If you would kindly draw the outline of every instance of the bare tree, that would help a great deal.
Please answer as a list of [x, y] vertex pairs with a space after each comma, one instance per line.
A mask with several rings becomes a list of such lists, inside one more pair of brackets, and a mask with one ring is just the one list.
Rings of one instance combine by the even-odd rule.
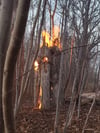
[[[29, 69], [32, 69], [34, 61], [36, 60], [40, 46], [40, 40], [42, 28], [44, 20], [45, 9], [46, 5], [46, 0], [44, 0], [43, 3], [42, 17], [40, 23], [40, 25], [38, 33], [38, 40], [37, 44], [35, 48], [36, 48], [34, 55], [29, 65]], [[15, 115], [17, 113], [21, 104], [23, 97], [23, 96], [25, 93], [25, 91], [27, 87], [30, 75], [31, 72], [29, 71], [26, 78], [25, 83], [26, 84], [22, 84], [21, 89], [19, 96], [18, 101], [16, 112]], [[23, 87], [23, 85], [24, 85], [24, 86]]]
[[[70, 103], [68, 116], [66, 120], [66, 125], [64, 131], [65, 133], [70, 122], [68, 122], [68, 118], [70, 121], [70, 117], [73, 115], [73, 111], [75, 108], [75, 103], [76, 105], [78, 101], [80, 104], [80, 99], [78, 99], [81, 91], [82, 94], [84, 83], [85, 85], [86, 80], [87, 79], [83, 80], [84, 74], [82, 74], [88, 72], [85, 70], [89, 60], [88, 61], [88, 57], [90, 53], [90, 49], [96, 46], [99, 42], [99, 38], [98, 33], [95, 37], [93, 41], [91, 38], [92, 35], [93, 37], [96, 31], [96, 28], [99, 23], [98, 22], [100, 21], [100, 17], [97, 17], [97, 19], [94, 19], [96, 14], [98, 16], [99, 11], [95, 9], [100, 6], [99, 5], [99, 2], [98, 5], [94, 1], [88, 0], [90, 1], [81, 1], [81, 0], [77, 2], [75, 1], [73, 1], [72, 7], [73, 15], [72, 26], [73, 24], [76, 34], [76, 42], [79, 47], [79, 48], [77, 54], [78, 55], [77, 62], [76, 74], [75, 75], [72, 90], [72, 94], [71, 103]], [[79, 21], [80, 19], [79, 23], [77, 20], [78, 20], [78, 18], [80, 18]], [[96, 21], [95, 22], [95, 23], [92, 22]], [[79, 46], [84, 46], [82, 47]], [[92, 29], [92, 33], [91, 31]], [[78, 107], [80, 107], [79, 105]], [[85, 77], [86, 79], [86, 76]], [[79, 112], [78, 113], [79, 115]]]
[[13, 4], [13, 0], [10, 0], [9, 2], [6, 0], [1, 0], [0, 3], [0, 131], [3, 132], [3, 123], [2, 108], [2, 87], [3, 71], [4, 63], [5, 59], [6, 51], [8, 47], [8, 44], [10, 36], [9, 34], [10, 32], [10, 27], [12, 18]]
[[[49, 4], [49, 0], [48, 2], [48, 6], [50, 17], [50, 26], [51, 28], [50, 31], [51, 29], [50, 34], [52, 30], [52, 39], [54, 39], [54, 19], [57, 6], [57, 0], [55, 2], [55, 4], [54, 9], [52, 14], [51, 7], [51, 0]], [[53, 26], [51, 26], [51, 25], [52, 25]]]
[[[30, 70], [29, 63], [30, 65], [30, 60], [33, 47], [33, 42], [35, 30], [37, 22], [37, 21], [39, 18], [39, 11], [41, 6], [41, 2], [43, 1], [40, 0], [39, 2], [37, 11], [33, 25], [30, 37], [30, 40], [28, 46], [29, 44], [27, 56], [25, 62], [23, 74], [27, 72], [28, 70], [29, 68]], [[27, 75], [23, 75], [25, 76], [22, 76], [21, 86], [20, 87], [20, 94], [18, 95], [22, 95], [23, 91], [25, 92], [26, 91], [22, 89], [24, 89], [24, 86], [26, 81]], [[17, 110], [17, 105], [18, 107], [17, 103], [18, 105], [18, 100], [17, 98], [16, 106], [14, 110], [14, 114], [16, 117]], [[17, 97], [20, 99], [20, 96]]]
[[23, 38], [24, 33], [27, 19], [28, 13], [30, 2], [29, 0], [22, 0], [18, 2], [18, 6], [16, 19], [13, 32], [12, 31], [12, 36], [10, 40], [9, 45], [7, 52], [4, 68], [3, 79], [3, 86], [2, 97], [3, 111], [4, 127], [5, 133], [9, 133], [13, 132], [14, 133], [15, 131], [15, 124], [13, 111], [12, 96], [12, 91], [13, 77], [15, 66], [16, 65], [15, 62], [16, 62], [19, 51], [20, 50], [21, 42]]
[[[96, 49], [95, 51], [96, 44], [97, 46], [100, 41], [100, 36], [98, 32], [98, 28], [100, 20], [99, 11], [100, 13], [100, 3], [97, 1], [90, 1], [92, 0], [86, 1], [81, 0], [77, 1], [74, 1], [74, 0], [68, 5], [71, 5], [67, 7], [65, 3], [64, 2], [59, 0], [59, 2], [63, 12], [62, 17], [64, 13], [64, 16], [62, 26], [64, 30], [67, 29], [66, 32], [63, 33], [66, 34], [63, 44], [64, 42], [65, 44], [65, 40], [68, 44], [70, 42], [66, 40], [70, 40], [71, 33], [75, 32], [74, 42], [76, 46], [75, 50], [73, 50], [73, 56], [74, 60], [72, 60], [72, 64], [71, 68], [68, 69], [70, 74], [73, 75], [74, 82], [72, 82], [72, 90], [71, 102], [69, 108], [68, 114], [66, 120], [66, 125], [64, 131], [65, 133], [67, 129], [67, 128], [70, 123], [75, 107], [78, 102], [78, 115], [79, 117], [80, 103], [80, 96], [84, 89], [87, 79], [87, 74], [89, 67], [89, 63], [93, 56], [94, 57], [97, 53]], [[63, 90], [65, 91], [67, 87], [69, 82], [71, 82], [70, 80], [71, 80], [69, 75], [68, 73], [68, 77], [67, 81], [64, 77], [64, 80], [66, 80], [65, 86], [63, 88], [60, 86], [61, 87], [57, 90]], [[59, 114], [57, 111], [56, 113], [55, 132], [57, 132], [58, 114]], [[58, 94], [58, 99], [62, 95], [62, 91], [60, 94], [59, 92], [57, 93], [61, 95], [59, 96]], [[61, 77], [59, 77], [59, 81], [61, 84]], [[55, 111], [59, 110], [59, 105], [57, 105], [57, 110]], [[92, 54], [92, 50], [94, 49], [94, 54]], [[67, 11], [71, 10], [71, 14]], [[76, 74], [72, 69], [72, 67], [76, 72]], [[60, 69], [64, 70], [66, 70], [61, 67]], [[65, 2], [68, 4], [68, 1]], [[62, 73], [64, 72], [59, 71]], [[65, 45], [68, 46], [68, 45], [69, 44]], [[64, 76], [66, 72], [65, 71]], [[63, 97], [64, 97], [64, 95], [62, 96]], [[65, 21], [65, 25], [64, 23]], [[96, 32], [97, 30], [97, 34]]]

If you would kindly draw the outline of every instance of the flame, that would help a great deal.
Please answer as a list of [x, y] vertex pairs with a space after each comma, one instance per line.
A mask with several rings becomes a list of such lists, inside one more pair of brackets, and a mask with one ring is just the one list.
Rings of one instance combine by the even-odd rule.
[[[40, 46], [40, 48], [43, 47], [44, 43], [46, 45], [44, 46], [50, 47], [57, 46], [61, 51], [60, 37], [60, 28], [58, 26], [54, 26], [53, 30], [53, 34], [51, 37], [50, 35], [47, 31], [43, 30], [42, 33], [42, 42]], [[42, 107], [42, 89], [40, 86], [40, 89], [38, 101], [38, 108], [41, 109]], [[39, 68], [39, 64], [36, 60], [34, 63], [34, 67], [36, 67], [33, 69], [37, 71]], [[48, 62], [49, 61], [48, 57], [45, 57], [41, 60], [44, 62]]]
[[48, 57], [44, 57], [43, 60], [43, 62], [48, 62]]
[[39, 67], [39, 65], [38, 61], [35, 61], [34, 64], [34, 70], [37, 71], [38, 71]]
[[55, 25], [53, 30], [54, 32], [54, 39], [57, 38], [59, 38], [60, 32], [60, 27], [56, 26]]
[[[42, 36], [45, 40], [45, 42], [48, 47], [52, 47], [52, 42], [50, 38], [51, 38], [49, 33], [47, 31], [43, 30], [42, 32]], [[41, 46], [42, 48], [43, 45], [43, 41]]]
[[45, 41], [45, 46], [50, 47], [57, 46], [60, 50], [61, 48], [60, 39], [59, 35], [60, 37], [60, 28], [58, 26], [54, 26], [53, 31], [54, 32], [51, 38], [50, 34], [46, 31], [44, 29], [42, 32], [42, 39], [43, 37], [42, 44], [39, 46], [42, 47], [43, 45], [43, 41]]
[[40, 87], [39, 97], [38, 102], [39, 106], [38, 107], [40, 110], [42, 107], [42, 101], [41, 103], [42, 97], [42, 88]]

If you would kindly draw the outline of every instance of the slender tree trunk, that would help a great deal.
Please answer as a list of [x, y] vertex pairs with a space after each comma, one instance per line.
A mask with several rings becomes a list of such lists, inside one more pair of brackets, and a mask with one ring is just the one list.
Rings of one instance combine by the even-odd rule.
[[[30, 42], [28, 43], [30, 43], [27, 56], [24, 68], [24, 72], [23, 72], [24, 74], [27, 70], [28, 68], [29, 70], [30, 58], [33, 46], [33, 41], [35, 30], [37, 19], [38, 21], [40, 7], [41, 5], [41, 0], [39, 2], [39, 3], [37, 12], [33, 26], [31, 33]], [[22, 78], [21, 87], [21, 92], [22, 92], [24, 87], [25, 81], [27, 76], [23, 76]]]
[[87, 63], [86, 65], [86, 60], [84, 60], [84, 63], [83, 63], [81, 72], [79, 85], [78, 88], [78, 92], [79, 90], [78, 95], [79, 95], [78, 100], [78, 119], [80, 115], [80, 111], [81, 101], [81, 96], [83, 89], [84, 86], [86, 82], [85, 83], [86, 79], [86, 67]]
[[90, 114], [95, 103], [96, 97], [96, 95], [93, 99], [93, 100], [88, 113], [83, 127], [82, 132], [83, 133], [85, 132], [86, 125], [88, 121], [89, 117]]
[[3, 89], [2, 96], [3, 110], [4, 126], [5, 133], [14, 133], [15, 131], [15, 124], [13, 111], [12, 98], [12, 90], [13, 78], [14, 70], [16, 63], [15, 63], [17, 59], [18, 54], [21, 46], [21, 41], [22, 41], [25, 30], [26, 23], [27, 19], [28, 13], [30, 2], [30, 0], [20, 0], [18, 4], [17, 14], [15, 22], [14, 28], [10, 42], [6, 57], [4, 68], [3, 79]]
[[[57, 0], [55, 0], [55, 5], [52, 15], [51, 12], [51, 0], [50, 3], [48, 1], [48, 8], [49, 6], [48, 10], [49, 8], [50, 20], [50, 38], [51, 36], [51, 32], [52, 34], [52, 39], [54, 39], [54, 18], [57, 6]], [[51, 30], [52, 27], [52, 32]], [[51, 25], [52, 25], [52, 26], [51, 27]]]
[[[73, 84], [72, 90], [72, 94], [70, 104], [68, 109], [68, 113], [66, 119], [66, 121], [64, 129], [64, 133], [68, 132], [67, 131], [67, 127], [69, 126], [71, 120], [70, 117], [72, 118], [73, 110], [74, 110], [76, 105], [76, 101], [75, 96], [77, 91], [76, 90], [75, 85], [76, 87], [76, 82], [78, 75], [78, 71], [77, 69], [76, 72]], [[78, 69], [78, 67], [76, 68]]]
[[[32, 69], [34, 61], [36, 60], [38, 53], [40, 45], [40, 38], [43, 24], [44, 16], [45, 12], [46, 0], [44, 0], [43, 5], [43, 13], [40, 25], [40, 27], [38, 39], [38, 45], [36, 46], [36, 50], [34, 55], [30, 64], [29, 69]], [[23, 97], [24, 94], [27, 87], [30, 75], [30, 72], [28, 72], [25, 82], [24, 86], [21, 87], [21, 91], [19, 96], [18, 101], [16, 112], [16, 114], [17, 114], [21, 104]]]
[[40, 86], [40, 84], [39, 86], [40, 82], [39, 84], [40, 80], [39, 78], [41, 77], [39, 76], [40, 74], [39, 73], [41, 72], [39, 71], [35, 71], [34, 74], [34, 107], [37, 107], [38, 105], [38, 100], [39, 92], [40, 88], [39, 90]]
[[64, 54], [62, 51], [61, 55], [60, 66], [59, 79], [58, 87], [57, 98], [56, 112], [54, 127], [54, 133], [58, 133], [58, 126], [59, 116], [61, 101], [61, 94], [60, 96], [61, 92], [62, 88], [63, 90], [62, 82], [63, 76], [62, 71], [63, 73], [63, 64]]
[[19, 78], [22, 73], [22, 68], [23, 70], [22, 66], [23, 68], [23, 63], [24, 57], [22, 60], [22, 54], [23, 56], [22, 52], [23, 54], [23, 47], [21, 47], [18, 58], [17, 57], [16, 68], [16, 73], [15, 71], [16, 75], [15, 79], [16, 85], [15, 98], [14, 112], [14, 118], [15, 116], [15, 111], [17, 107], [17, 104], [19, 91], [21, 84], [21, 78]]
[[3, 74], [3, 70], [5, 58], [6, 51], [8, 46], [9, 36], [11, 23], [12, 17], [13, 4], [13, 0], [8, 0], [10, 1], [6, 0], [0, 0], [0, 132], [3, 133], [3, 121], [2, 106], [2, 84]]

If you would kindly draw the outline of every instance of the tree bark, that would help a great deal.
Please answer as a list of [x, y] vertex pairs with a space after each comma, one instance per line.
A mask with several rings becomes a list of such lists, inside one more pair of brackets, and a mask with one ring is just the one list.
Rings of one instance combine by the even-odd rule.
[[39, 92], [40, 88], [39, 90], [40, 86], [40, 71], [35, 71], [34, 74], [34, 107], [38, 107], [38, 100]]
[[[27, 57], [25, 63], [24, 70], [23, 74], [24, 73], [28, 70], [26, 69], [29, 69], [30, 59], [33, 46], [33, 41], [35, 30], [36, 24], [39, 16], [39, 12], [41, 5], [41, 0], [39, 2], [39, 3], [36, 16], [35, 17], [34, 23], [33, 26], [31, 33], [29, 44], [29, 47]], [[23, 91], [22, 88], [23, 90], [24, 86], [26, 79], [27, 76], [23, 76], [22, 78], [21, 87], [21, 91]]]
[[[40, 29], [38, 35], [39, 33], [38, 40], [38, 45], [36, 47], [35, 53], [29, 66], [29, 69], [32, 69], [34, 61], [36, 60], [40, 46], [40, 40], [42, 28], [44, 19], [45, 9], [46, 4], [46, 0], [44, 0], [43, 5], [43, 10], [42, 14], [43, 12], [40, 25]], [[19, 94], [18, 102], [17, 106], [16, 113], [17, 114], [21, 104], [23, 97], [24, 94], [27, 87], [30, 75], [30, 72], [28, 72], [28, 74], [26, 78], [24, 86], [21, 87], [20, 96]]]
[[61, 56], [60, 64], [59, 77], [58, 88], [57, 95], [57, 99], [56, 112], [55, 120], [54, 127], [54, 133], [58, 133], [58, 124], [59, 116], [61, 101], [61, 94], [60, 96], [61, 92], [62, 88], [63, 90], [62, 82], [63, 76], [62, 71], [63, 73], [63, 64], [64, 54], [62, 51]]
[[3, 70], [5, 58], [6, 51], [8, 46], [9, 37], [11, 22], [12, 18], [13, 4], [13, 0], [8, 0], [10, 1], [6, 0], [0, 0], [0, 132], [3, 133], [3, 124], [4, 126], [3, 121], [2, 106], [2, 84], [3, 74]]
[[6, 58], [4, 67], [3, 80], [3, 87], [2, 98], [3, 110], [4, 126], [5, 133], [14, 133], [15, 131], [15, 124], [13, 111], [12, 98], [12, 93], [13, 89], [12, 91], [13, 78], [14, 70], [16, 63], [15, 63], [17, 59], [18, 54], [21, 46], [21, 41], [22, 41], [25, 30], [26, 23], [27, 19], [28, 13], [30, 2], [30, 0], [20, 0], [18, 3], [17, 15], [16, 18], [14, 28], [11, 39], [10, 38], [9, 49], [8, 47]]
[[[47, 62], [43, 62], [41, 65], [41, 80], [40, 80], [41, 82], [40, 87], [41, 85], [42, 93], [42, 109], [49, 109], [50, 107], [50, 64]], [[41, 57], [47, 57], [49, 61], [50, 57], [50, 50], [46, 47], [45, 46], [41, 48], [41, 53], [42, 53]]]

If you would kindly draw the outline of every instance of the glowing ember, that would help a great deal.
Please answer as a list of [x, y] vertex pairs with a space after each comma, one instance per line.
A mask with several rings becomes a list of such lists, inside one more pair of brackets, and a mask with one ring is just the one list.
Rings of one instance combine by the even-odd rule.
[[38, 102], [40, 102], [39, 105], [39, 109], [43, 108], [42, 107], [42, 105], [40, 101]]
[[44, 57], [43, 60], [43, 62], [48, 62], [48, 57]]
[[42, 101], [41, 103], [42, 97], [42, 88], [40, 87], [39, 97], [38, 101], [39, 107], [40, 110], [42, 107]]
[[39, 67], [39, 65], [38, 61], [35, 61], [34, 64], [34, 70], [37, 71], [38, 71]]

